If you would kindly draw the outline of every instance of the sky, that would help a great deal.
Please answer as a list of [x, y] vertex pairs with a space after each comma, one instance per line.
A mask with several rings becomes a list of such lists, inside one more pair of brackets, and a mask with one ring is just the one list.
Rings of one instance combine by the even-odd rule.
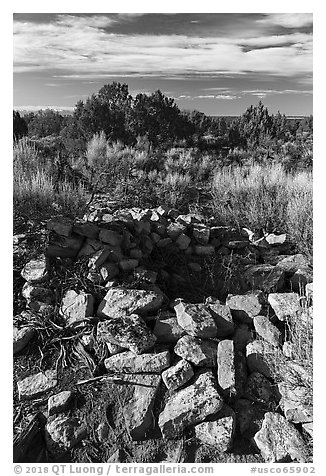
[[134, 96], [141, 92], [149, 94], [158, 89], [170, 97], [174, 97], [180, 109], [198, 110], [210, 115], [238, 115], [243, 113], [248, 106], [262, 100], [271, 113], [279, 112], [289, 115], [312, 115], [312, 13], [149, 13], [119, 14], [87, 13], [15, 13], [14, 18], [14, 56], [13, 103], [15, 109], [37, 110], [41, 108], [73, 109], [77, 101], [98, 92], [103, 85], [115, 81], [128, 84], [130, 93]]

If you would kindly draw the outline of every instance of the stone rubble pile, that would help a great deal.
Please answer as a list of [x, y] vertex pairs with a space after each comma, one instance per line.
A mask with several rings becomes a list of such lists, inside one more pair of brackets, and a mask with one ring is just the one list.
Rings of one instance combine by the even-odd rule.
[[[303, 255], [286, 255], [286, 236], [269, 234], [257, 240], [250, 231], [218, 226], [212, 221], [204, 223], [194, 214], [185, 215], [161, 207], [151, 210], [123, 210], [114, 214], [107, 210], [95, 210], [81, 221], [62, 219], [49, 221], [49, 242], [46, 255], [26, 263], [21, 275], [26, 281], [23, 291], [29, 313], [53, 311], [54, 299], [46, 285], [49, 274], [49, 259], [87, 257], [89, 272], [85, 278], [107, 289], [101, 302], [97, 304], [93, 294], [71, 289], [66, 291], [60, 304], [59, 314], [64, 326], [73, 326], [85, 322], [93, 322], [94, 332], [83, 335], [85, 350], [92, 353], [96, 343], [106, 347], [108, 356], [104, 362], [108, 377], [115, 377], [133, 391], [124, 412], [128, 432], [134, 440], [144, 440], [150, 429], [157, 425], [164, 439], [179, 438], [185, 431], [192, 430], [197, 440], [222, 452], [230, 452], [235, 438], [243, 438], [255, 444], [266, 462], [282, 462], [286, 457], [294, 461], [307, 462], [308, 452], [303, 434], [312, 434], [312, 408], [304, 404], [304, 385], [289, 386], [286, 380], [289, 370], [309, 382], [311, 378], [300, 364], [292, 360], [291, 341], [285, 341], [284, 326], [290, 319], [312, 319], [312, 271]], [[249, 291], [238, 295], [228, 295], [224, 303], [210, 296], [202, 303], [188, 303], [181, 298], [170, 302], [156, 284], [156, 273], [144, 267], [143, 260], [158, 249], [163, 251], [168, 248], [184, 253], [197, 273], [195, 257], [246, 250], [255, 256], [268, 257], [272, 263], [249, 264], [243, 274]], [[74, 396], [69, 390], [49, 396], [46, 440], [50, 451], [68, 450], [85, 438], [87, 431], [85, 424], [65, 415], [65, 411]], [[19, 399], [32, 399], [53, 392], [57, 384], [55, 370], [49, 370], [18, 381]], [[20, 352], [35, 335], [33, 327], [14, 328], [14, 353]], [[134, 289], [119, 284], [119, 277], [127, 274], [146, 276], [147, 289]], [[161, 387], [165, 387], [167, 396], [158, 413], [153, 414], [154, 404]], [[284, 366], [284, 381], [276, 383], [273, 379], [273, 362]], [[291, 284], [294, 292], [284, 292], [284, 279]], [[298, 289], [306, 289], [305, 299], [299, 298]]]

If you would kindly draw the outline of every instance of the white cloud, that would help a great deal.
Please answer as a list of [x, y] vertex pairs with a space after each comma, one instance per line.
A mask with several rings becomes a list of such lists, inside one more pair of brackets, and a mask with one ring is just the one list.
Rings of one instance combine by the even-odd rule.
[[273, 13], [268, 15], [263, 19], [257, 20], [258, 23], [279, 25], [288, 28], [298, 28], [312, 25], [313, 21], [313, 17], [312, 13]]
[[[310, 74], [312, 70], [312, 35], [297, 33], [275, 36], [242, 39], [221, 37], [189, 37], [185, 35], [125, 35], [109, 33], [102, 29], [116, 20], [105, 16], [77, 17], [70, 15], [60, 15], [56, 22], [51, 24], [39, 24], [16, 21], [14, 25], [14, 71], [19, 72], [48, 70], [62, 71], [62, 77], [83, 77], [87, 78], [112, 76], [161, 76], [178, 77], [204, 75], [212, 77], [222, 74], [244, 74], [248, 71], [255, 72], [267, 72], [271, 74], [287, 76], [302, 74]], [[243, 51], [243, 45], [261, 47], [247, 52]], [[264, 20], [277, 21], [271, 14]], [[289, 46], [279, 46], [286, 43]]]

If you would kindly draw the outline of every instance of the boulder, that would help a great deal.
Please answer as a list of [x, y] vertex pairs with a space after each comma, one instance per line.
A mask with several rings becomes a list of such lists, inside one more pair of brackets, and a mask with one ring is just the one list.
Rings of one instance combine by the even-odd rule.
[[208, 417], [208, 421], [203, 422], [195, 426], [195, 432], [196, 438], [206, 445], [212, 446], [213, 448], [219, 452], [231, 451], [235, 429], [236, 419], [235, 412], [230, 407], [224, 404], [221, 410], [214, 415], [215, 416]]
[[25, 327], [19, 328], [15, 326], [13, 326], [13, 353], [14, 355], [21, 351], [35, 335], [35, 329], [31, 327]]
[[26, 264], [21, 272], [21, 276], [30, 283], [39, 283], [45, 281], [48, 277], [48, 264], [47, 259], [44, 255], [40, 255], [38, 258], [31, 260]]
[[217, 334], [217, 328], [214, 320], [210, 312], [206, 309], [204, 304], [191, 304], [180, 301], [174, 308], [175, 310], [178, 323], [188, 334], [194, 337], [201, 337], [206, 338], [215, 337]]
[[156, 338], [141, 317], [135, 314], [128, 316], [120, 316], [103, 321], [98, 324], [97, 331], [98, 339], [103, 342], [107, 342], [118, 345], [131, 351], [136, 354], [140, 354], [153, 347], [154, 343], [156, 342]]
[[282, 462], [286, 461], [290, 457], [292, 461], [297, 461], [301, 463], [305, 463], [309, 462], [309, 457], [307, 448], [303, 439], [298, 430], [282, 416], [279, 413], [267, 412], [265, 416], [261, 430], [256, 433], [254, 440], [262, 455], [265, 461], [269, 463]]
[[67, 408], [72, 399], [73, 395], [74, 394], [70, 391], [63, 391], [50, 397], [48, 401], [48, 415], [51, 416], [58, 413], [64, 412]]
[[51, 454], [62, 454], [76, 446], [81, 440], [85, 438], [87, 434], [86, 425], [82, 425], [80, 421], [76, 418], [72, 418], [61, 415], [51, 420], [49, 420], [45, 428], [45, 439], [48, 449]]
[[305, 269], [309, 267], [309, 262], [306, 257], [302, 254], [296, 254], [294, 255], [286, 255], [281, 258], [283, 259], [278, 260], [277, 265], [277, 267], [281, 269], [288, 275], [294, 274], [297, 271], [302, 268]]
[[191, 364], [182, 358], [181, 360], [174, 365], [170, 367], [162, 373], [162, 378], [166, 386], [170, 391], [174, 391], [180, 388], [192, 378], [194, 374]]
[[104, 318], [115, 318], [121, 316], [134, 314], [135, 313], [144, 316], [155, 313], [161, 306], [163, 302], [163, 294], [152, 290], [145, 290], [129, 289], [118, 287], [109, 290], [100, 304], [97, 313], [98, 316]]
[[214, 320], [217, 329], [216, 334], [217, 337], [220, 338], [226, 337], [232, 334], [234, 330], [234, 325], [231, 313], [230, 307], [221, 303], [217, 298], [208, 297], [205, 302], [205, 305], [211, 314]]
[[265, 292], [270, 292], [277, 291], [281, 290], [284, 284], [284, 271], [279, 267], [267, 264], [261, 264], [259, 265], [250, 266], [245, 272], [244, 275], [244, 279], [248, 286], [252, 289], [257, 289], [261, 290]]
[[265, 340], [271, 344], [276, 347], [280, 347], [282, 339], [281, 333], [277, 327], [273, 324], [271, 322], [267, 316], [255, 316], [253, 320], [254, 322], [255, 331]]
[[168, 401], [163, 411], [159, 416], [159, 426], [164, 438], [174, 439], [181, 435], [184, 429], [187, 427], [201, 422], [209, 415], [217, 413], [223, 407], [223, 401], [216, 389], [216, 382], [211, 371], [206, 371], [197, 374], [193, 383], [173, 394]]
[[57, 375], [56, 371], [52, 370], [46, 370], [46, 371], [31, 375], [21, 380], [17, 380], [17, 385], [19, 394], [19, 398], [22, 400], [34, 399], [45, 393], [50, 390], [57, 385]]
[[294, 317], [302, 311], [300, 304], [299, 295], [295, 293], [270, 293], [268, 296], [268, 301], [274, 311], [276, 315], [279, 320], [284, 321], [288, 318]]
[[187, 335], [186, 335], [179, 339], [174, 349], [175, 354], [197, 366], [204, 367], [217, 367], [217, 343], [207, 340], [197, 338]]
[[272, 345], [265, 341], [259, 340], [255, 340], [247, 344], [246, 349], [246, 357], [248, 368], [250, 372], [257, 372], [262, 373], [265, 377], [269, 378], [273, 378], [273, 369], [277, 361], [279, 366], [282, 362], [282, 352]]
[[239, 322], [251, 324], [254, 317], [260, 314], [263, 310], [264, 306], [266, 302], [263, 291], [256, 290], [258, 291], [249, 292], [245, 294], [241, 295], [234, 295], [230, 294], [227, 296], [226, 303], [229, 307], [231, 311], [232, 317]]
[[112, 356], [104, 360], [104, 364], [108, 372], [139, 373], [160, 373], [170, 365], [170, 354], [167, 350], [159, 353], [145, 353], [141, 355], [135, 355], [132, 351], [127, 352], [123, 352]]
[[85, 320], [85, 318], [89, 317], [93, 315], [94, 302], [94, 298], [91, 294], [85, 293], [78, 293], [73, 290], [68, 290], [65, 294], [62, 300], [60, 309], [59, 314], [65, 319], [66, 325], [73, 325], [78, 322]]

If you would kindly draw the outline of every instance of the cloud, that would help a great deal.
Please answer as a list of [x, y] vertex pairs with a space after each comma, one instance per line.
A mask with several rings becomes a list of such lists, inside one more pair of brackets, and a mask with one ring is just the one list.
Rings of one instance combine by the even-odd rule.
[[[272, 75], [290, 76], [295, 75], [310, 74], [312, 70], [312, 38], [311, 34], [294, 32], [290, 34], [242, 38], [217, 36], [213, 37], [180, 35], [126, 34], [111, 33], [109, 28], [114, 22], [123, 21], [122, 15], [112, 16], [98, 15], [90, 16], [78, 16], [61, 14], [51, 23], [34, 23], [19, 21], [14, 21], [14, 72], [22, 72], [54, 70], [57, 76], [66, 77], [92, 79], [101, 77], [128, 76], [132, 77], [157, 76], [164, 76], [173, 78], [196, 77], [200, 76], [213, 77], [230, 74], [241, 74], [266, 72]], [[291, 15], [282, 20], [284, 24], [304, 23], [304, 17], [293, 19]], [[281, 21], [276, 14], [272, 14], [260, 21], [272, 23]], [[244, 51], [244, 47], [252, 47], [249, 51]], [[133, 16], [128, 15], [127, 22]]]
[[313, 22], [313, 17], [312, 13], [270, 13], [272, 14], [267, 14], [265, 18], [257, 20], [257, 23], [269, 25], [278, 25], [287, 28], [299, 28], [304, 27], [311, 26]]

